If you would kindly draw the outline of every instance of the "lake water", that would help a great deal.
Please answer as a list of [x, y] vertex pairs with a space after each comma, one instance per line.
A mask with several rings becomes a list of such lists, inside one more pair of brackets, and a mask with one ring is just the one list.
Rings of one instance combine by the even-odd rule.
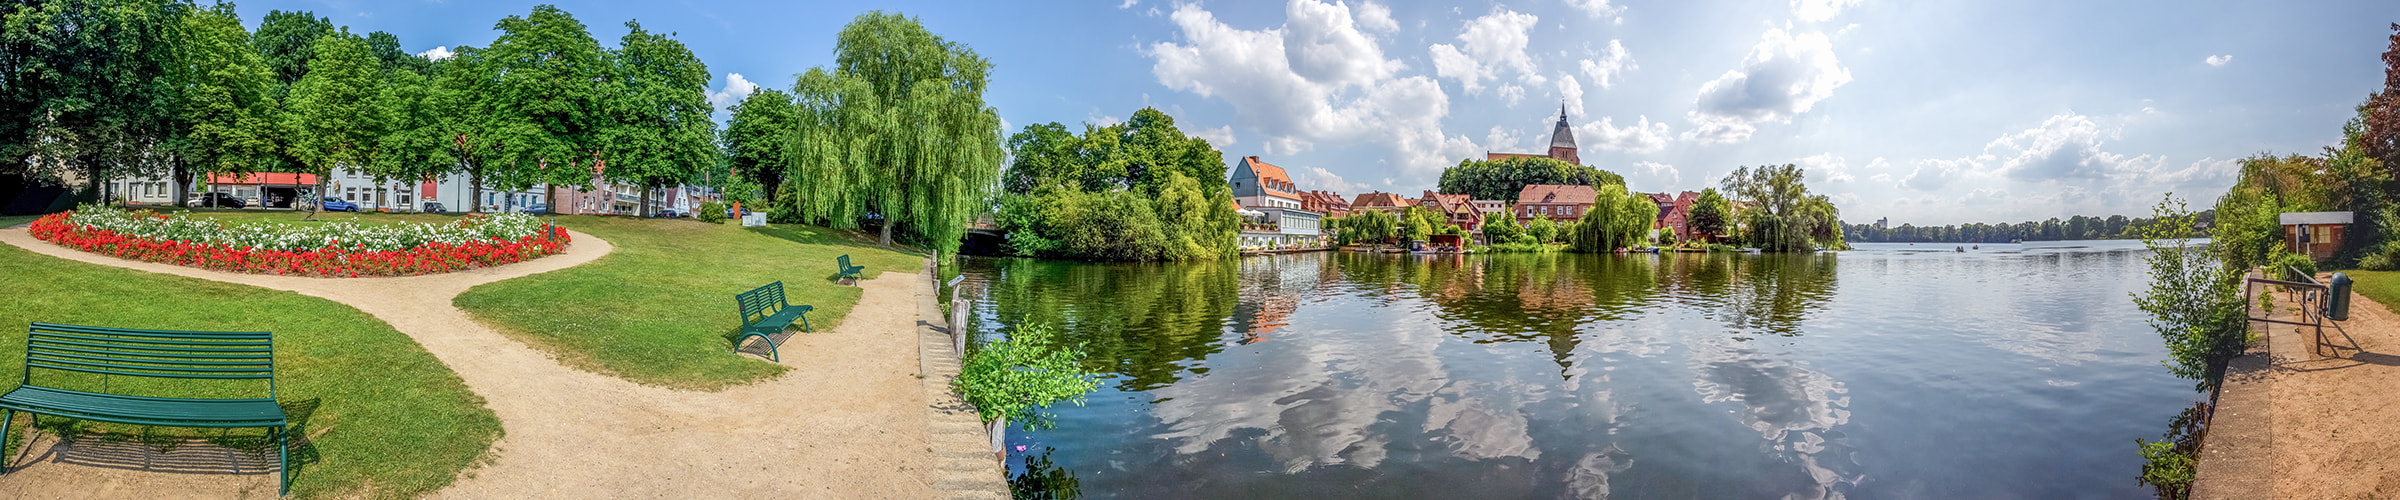
[[2156, 439], [2196, 395], [2160, 365], [2166, 354], [2127, 294], [2146, 288], [2145, 250], [2135, 241], [1999, 244], [1959, 254], [1951, 244], [1862, 244], [1857, 251], [1812, 255], [1529, 255], [1415, 256], [1315, 253], [1192, 264], [1110, 264], [968, 257], [961, 265], [974, 306], [970, 327], [987, 334], [1031, 323], [1053, 324], [1087, 347], [1090, 367], [1107, 374], [1087, 405], [1054, 407], [1055, 428], [1010, 432], [1011, 472], [1022, 486], [1107, 498], [2143, 498], [2135, 438]]

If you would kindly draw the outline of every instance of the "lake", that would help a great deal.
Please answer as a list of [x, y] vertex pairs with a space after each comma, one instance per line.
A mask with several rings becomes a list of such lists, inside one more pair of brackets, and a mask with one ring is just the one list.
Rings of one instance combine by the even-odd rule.
[[1084, 406], [1054, 406], [1054, 428], [1009, 432], [1010, 473], [1020, 487], [1099, 498], [2130, 498], [2153, 494], [2136, 482], [2141, 462], [2135, 438], [2156, 440], [2198, 394], [2159, 364], [2167, 355], [2128, 295], [2147, 287], [2145, 251], [2137, 240], [1988, 245], [1960, 254], [1953, 244], [1860, 244], [1856, 251], [1810, 255], [1637, 255], [1529, 254], [1417, 256], [1324, 252], [1181, 264], [1113, 264], [972, 257], [961, 260], [974, 333], [997, 336], [1018, 325], [1052, 324], [1083, 345], [1103, 383]]

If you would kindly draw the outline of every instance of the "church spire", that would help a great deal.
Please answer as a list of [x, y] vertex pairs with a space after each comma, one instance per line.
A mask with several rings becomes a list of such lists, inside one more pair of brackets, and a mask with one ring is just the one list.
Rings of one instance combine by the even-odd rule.
[[1549, 157], [1567, 162], [1571, 164], [1580, 164], [1579, 157], [1571, 126], [1568, 120], [1567, 108], [1562, 99], [1561, 112], [1553, 130], [1553, 136], [1548, 153]]

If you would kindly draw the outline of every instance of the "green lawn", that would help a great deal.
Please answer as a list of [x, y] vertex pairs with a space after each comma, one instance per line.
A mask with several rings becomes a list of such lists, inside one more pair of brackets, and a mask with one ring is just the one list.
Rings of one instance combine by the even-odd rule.
[[2344, 270], [2340, 271], [2352, 278], [2354, 292], [2385, 306], [2389, 310], [2400, 312], [2400, 309], [2392, 309], [2400, 306], [2400, 271]]
[[860, 298], [860, 289], [834, 282], [836, 256], [848, 254], [870, 279], [885, 271], [916, 272], [922, 267], [923, 254], [888, 250], [856, 235], [816, 227], [780, 225], [769, 228], [745, 228], [729, 224], [707, 224], [685, 219], [643, 219], [559, 215], [559, 225], [608, 240], [616, 251], [602, 260], [569, 269], [479, 286], [459, 296], [454, 303], [506, 334], [551, 353], [570, 366], [653, 385], [685, 389], [714, 390], [773, 377], [786, 369], [753, 355], [733, 353], [733, 334], [740, 326], [734, 295], [779, 280], [784, 282], [789, 302], [815, 306], [808, 317], [815, 332], [836, 327]]
[[[295, 293], [120, 269], [63, 260], [0, 244], [0, 306], [0, 366], [10, 371], [0, 390], [16, 387], [26, 339], [24, 325], [32, 321], [132, 328], [275, 332], [279, 398], [294, 422], [294, 434], [316, 436], [307, 447], [294, 447], [292, 493], [298, 497], [415, 497], [440, 489], [485, 453], [502, 432], [497, 419], [454, 373], [414, 342], [385, 323], [348, 306]], [[110, 392], [190, 396], [264, 394], [263, 383], [237, 387], [204, 381], [144, 379], [118, 376], [107, 382]], [[152, 430], [196, 437], [220, 436], [216, 431], [117, 427], [44, 417], [40, 426], [108, 440]], [[46, 370], [34, 373], [39, 381], [76, 388], [99, 388]], [[232, 438], [214, 437], [213, 441], [237, 445], [264, 432], [238, 429]], [[11, 436], [8, 448], [12, 457], [18, 436]]]

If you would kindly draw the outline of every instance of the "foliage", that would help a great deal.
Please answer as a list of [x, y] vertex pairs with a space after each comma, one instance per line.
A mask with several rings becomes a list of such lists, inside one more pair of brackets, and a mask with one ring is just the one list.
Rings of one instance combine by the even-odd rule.
[[193, 8], [189, 3], [169, 0], [82, 0], [15, 3], [0, 11], [0, 173], [23, 173], [54, 180], [77, 174], [87, 178], [110, 178], [121, 174], [158, 172], [167, 156], [162, 149], [173, 134], [180, 79], [175, 77], [180, 18]]
[[2220, 381], [2224, 361], [2240, 353], [2247, 329], [2239, 283], [2247, 268], [2218, 260], [2220, 240], [2194, 243], [2199, 234], [2183, 202], [2170, 196], [2155, 207], [2155, 214], [2160, 223], [2143, 228], [2143, 241], [2152, 253], [2146, 259], [2151, 269], [2152, 286], [2145, 292], [2134, 295], [2135, 305], [2152, 316], [2147, 322], [2162, 336], [2170, 357], [2165, 363], [2176, 376], [2196, 380], [2196, 390], [2207, 391]]
[[731, 170], [728, 174], [738, 176], [758, 184], [767, 192], [779, 192], [783, 176], [791, 170], [782, 146], [791, 131], [795, 117], [791, 94], [762, 86], [730, 107], [730, 118], [722, 136], [722, 146]]
[[1497, 160], [1463, 159], [1458, 166], [1444, 170], [1438, 184], [1440, 193], [1467, 194], [1473, 200], [1516, 200], [1524, 186], [1545, 184], [1598, 186], [1608, 184], [1625, 184], [1624, 179], [1619, 175], [1587, 166], [1577, 165], [1546, 157], [1510, 157]]
[[2304, 281], [2308, 279], [2312, 279], [2319, 270], [2314, 260], [2305, 255], [2283, 252], [2278, 250], [2270, 262], [2273, 267], [2273, 275], [2281, 276], [2283, 280], [2294, 281]]
[[1400, 233], [1400, 220], [1398, 215], [1388, 211], [1378, 210], [1361, 210], [1341, 218], [1333, 225], [1337, 230], [1337, 239], [1346, 245], [1359, 243], [1372, 244], [1386, 244]]
[[336, 167], [343, 165], [367, 165], [374, 159], [375, 145], [384, 132], [379, 103], [380, 64], [371, 57], [364, 42], [345, 30], [319, 38], [313, 48], [317, 58], [308, 61], [309, 72], [292, 86], [285, 126], [292, 134], [290, 145], [292, 152], [319, 180], [319, 193], [324, 193], [324, 184]]
[[334, 32], [334, 26], [330, 20], [304, 11], [291, 11], [271, 10], [262, 20], [252, 39], [271, 75], [280, 86], [288, 86], [297, 83], [309, 71], [308, 62], [316, 58], [314, 47], [317, 40]]
[[1505, 212], [1486, 213], [1483, 222], [1483, 232], [1490, 242], [1495, 243], [1515, 242], [1526, 236], [1526, 230], [1518, 224], [1513, 214]]
[[[1976, 223], [1921, 227], [1905, 223], [1895, 227], [1880, 227], [1870, 224], [1844, 225], [1845, 240], [1867, 242], [1941, 242], [1964, 243], [2003, 243], [2020, 240], [2030, 241], [2083, 240], [2138, 238], [2139, 230], [2157, 221], [2148, 217], [2134, 218], [2118, 215], [2106, 217], [2076, 215], [2063, 219], [2054, 217], [2043, 221], [2027, 221], [2019, 223]], [[2201, 225], [2215, 222], [2216, 211], [2208, 210], [2195, 215]]]
[[1482, 251], [1492, 253], [1536, 253], [1553, 252], [1559, 250], [1559, 246], [1532, 242], [1521, 239], [1516, 241], [1501, 243], [1497, 243], [1483, 247]]
[[2207, 430], [2205, 423], [2210, 408], [2206, 402], [2196, 402], [2193, 407], [2184, 410], [2170, 422], [2169, 429], [2160, 441], [2146, 442], [2137, 437], [2136, 441], [2145, 462], [2138, 482], [2156, 487], [2160, 499], [2182, 499], [2188, 496], [2191, 484], [2196, 480], [2196, 467], [2203, 438]]
[[[641, 188], [646, 191], [697, 179], [704, 168], [713, 167], [718, 159], [713, 105], [708, 100], [709, 69], [683, 44], [669, 37], [644, 30], [637, 22], [624, 23], [629, 30], [609, 59], [618, 97], [606, 100], [609, 118], [598, 135], [607, 146], [607, 166], [601, 174], [610, 180]], [[640, 215], [652, 214], [651, 196], [642, 196]], [[797, 204], [786, 204], [786, 211]]]
[[2216, 256], [2228, 267], [2246, 269], [2266, 264], [2276, 249], [2281, 248], [2282, 242], [2279, 214], [2286, 211], [2275, 196], [2264, 187], [2238, 183], [2224, 195], [2220, 197], [2215, 208], [2216, 224], [2213, 229], [2212, 248], [2220, 254]]
[[1647, 237], [1657, 215], [1657, 204], [1646, 195], [1630, 192], [1622, 185], [1611, 184], [1599, 187], [1594, 205], [1570, 227], [1567, 238], [1570, 248], [1577, 252], [1594, 253], [1605, 253], [1647, 244]]
[[1123, 124], [1085, 127], [1083, 135], [1073, 134], [1057, 123], [1033, 124], [1008, 139], [1012, 161], [1001, 182], [1008, 194], [1001, 196], [995, 222], [1008, 234], [1010, 250], [1020, 255], [1106, 260], [1176, 260], [1209, 259], [1232, 255], [1239, 221], [1229, 190], [1223, 182], [1223, 156], [1204, 140], [1186, 135], [1175, 127], [1173, 118], [1147, 107]]
[[1444, 218], [1432, 210], [1422, 206], [1414, 205], [1407, 207], [1399, 214], [1400, 232], [1407, 240], [1416, 241], [1428, 240], [1434, 234]]
[[945, 254], [954, 252], [975, 214], [988, 210], [1001, 167], [1000, 123], [996, 112], [983, 98], [991, 64], [964, 45], [933, 35], [913, 18], [876, 11], [860, 15], [837, 35], [835, 69], [814, 68], [801, 75], [793, 87], [797, 115], [784, 149], [790, 169], [785, 179], [808, 187], [800, 213], [808, 220], [840, 228], [856, 227], [862, 219], [876, 219], [883, 245], [892, 243], [895, 233]]
[[491, 148], [486, 152], [500, 168], [485, 171], [481, 180], [503, 189], [518, 190], [542, 183], [575, 186], [589, 185], [599, 173], [600, 164], [620, 154], [622, 145], [615, 143], [613, 101], [627, 98], [622, 82], [613, 79], [608, 55], [579, 20], [552, 5], [539, 5], [526, 15], [505, 17], [494, 26], [502, 33], [487, 47], [479, 51], [476, 79], [491, 78], [477, 86], [492, 92], [486, 98], [492, 121], [479, 128]]
[[[181, 95], [179, 156], [190, 169], [214, 173], [245, 173], [258, 170], [264, 161], [275, 154], [279, 132], [275, 117], [279, 105], [270, 98], [277, 84], [231, 6], [223, 3], [193, 12], [181, 21], [187, 41], [179, 46], [179, 70], [183, 90]], [[185, 175], [176, 175], [178, 184], [188, 181]], [[179, 195], [190, 190], [177, 189]]]
[[1691, 208], [1687, 224], [1692, 233], [1713, 237], [1720, 237], [1727, 234], [1733, 211], [1729, 202], [1714, 188], [1707, 188], [1700, 193]]
[[2357, 142], [2365, 156], [2376, 160], [2387, 169], [2400, 169], [2400, 23], [2391, 23], [2392, 34], [2386, 51], [2380, 55], [2385, 66], [2383, 87], [2378, 91], [2371, 94], [2360, 110], [2362, 135]]
[[1083, 356], [1080, 346], [1065, 346], [1055, 328], [1038, 325], [1016, 328], [1004, 340], [980, 344], [966, 355], [953, 387], [966, 402], [974, 406], [983, 421], [991, 422], [1004, 417], [1016, 420], [1023, 429], [1032, 430], [1047, 425], [1050, 416], [1040, 411], [1064, 400], [1079, 406], [1085, 403], [1084, 395], [1099, 387], [1095, 375], [1082, 368]]
[[1821, 247], [1835, 249], [1843, 247], [1842, 232], [1838, 209], [1823, 195], [1810, 195], [1804, 183], [1804, 171], [1792, 163], [1779, 166], [1742, 167], [1729, 174], [1721, 183], [1734, 198], [1751, 204], [1736, 214], [1746, 240], [1766, 252], [1809, 252]]
[[1546, 217], [1535, 217], [1525, 227], [1525, 235], [1531, 238], [1534, 242], [1547, 244], [1558, 241], [1561, 230], [1559, 224]]
[[698, 221], [711, 224], [721, 224], [727, 220], [726, 211], [729, 207], [723, 202], [715, 200], [710, 200], [702, 203], [693, 217]]

